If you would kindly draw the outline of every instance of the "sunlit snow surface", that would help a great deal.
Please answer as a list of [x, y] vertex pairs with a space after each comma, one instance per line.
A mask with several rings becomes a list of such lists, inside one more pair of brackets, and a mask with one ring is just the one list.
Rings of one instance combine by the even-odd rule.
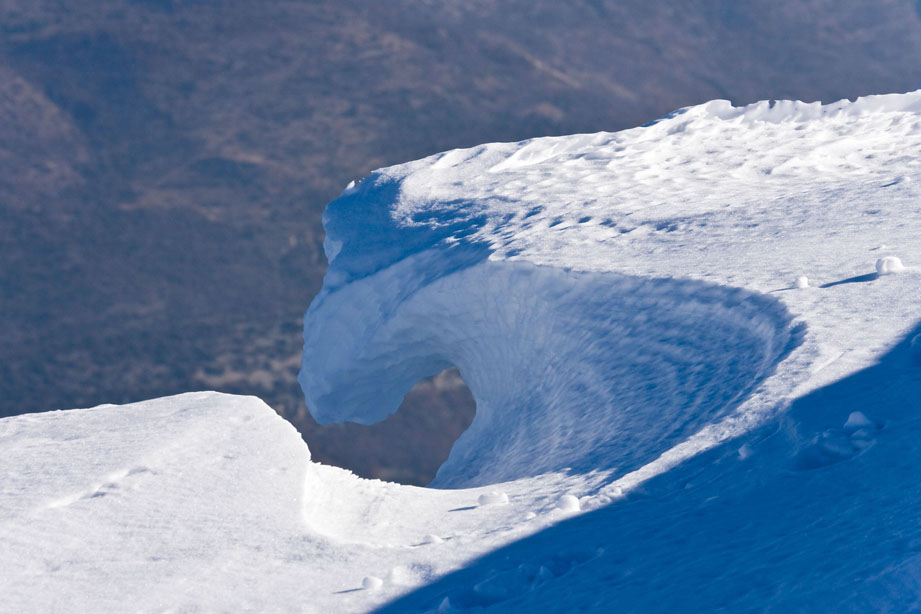
[[429, 490], [371, 481], [313, 463], [296, 433], [258, 400], [201, 393], [130, 405], [0, 420], [0, 593], [14, 611], [100, 611], [126, 605], [143, 611], [504, 612], [910, 611], [921, 608], [921, 116], [921, 92], [832, 104], [762, 103], [739, 109], [722, 100], [682, 110], [650, 126], [617, 133], [551, 138], [457, 150], [376, 172], [330, 204], [324, 217], [330, 266], [323, 289], [306, 314], [303, 385], [309, 408], [319, 420], [373, 422], [387, 417], [416, 380], [455, 364], [477, 399], [477, 414]]

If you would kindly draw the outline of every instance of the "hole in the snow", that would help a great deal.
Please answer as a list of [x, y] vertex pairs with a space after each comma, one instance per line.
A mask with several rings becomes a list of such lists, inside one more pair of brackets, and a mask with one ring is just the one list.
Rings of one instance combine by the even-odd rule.
[[293, 421], [310, 448], [312, 460], [345, 468], [360, 476], [420, 486], [430, 483], [442, 463], [446, 460], [455, 441], [470, 425], [476, 412], [474, 398], [456, 368], [450, 368], [434, 376], [421, 379], [405, 396], [399, 409], [382, 422], [367, 426], [354, 423], [319, 425], [307, 414]]

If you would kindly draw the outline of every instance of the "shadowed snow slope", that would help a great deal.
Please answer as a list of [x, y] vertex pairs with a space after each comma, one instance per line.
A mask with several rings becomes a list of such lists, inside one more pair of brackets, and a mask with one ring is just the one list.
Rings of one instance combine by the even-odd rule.
[[[915, 612], [921, 607], [921, 535], [917, 520], [921, 497], [918, 469], [921, 458], [921, 369], [911, 363], [908, 337], [877, 364], [796, 401], [784, 421], [753, 432], [741, 458], [738, 442], [724, 444], [645, 486], [643, 494], [570, 520], [502, 549], [382, 610], [388, 614], [438, 611], [543, 612], [844, 612]], [[824, 460], [805, 467], [790, 458], [791, 452], [810, 453], [818, 447]], [[871, 424], [858, 429], [845, 426], [852, 411], [866, 412]]]
[[682, 110], [650, 126], [621, 132], [484, 145], [377, 171], [329, 205], [325, 218], [330, 266], [324, 288], [305, 314], [302, 384], [309, 407], [320, 420], [373, 422], [388, 416], [417, 379], [456, 364], [477, 399], [477, 415], [428, 489], [358, 479], [346, 471], [313, 463], [295, 431], [257, 399], [198, 393], [124, 406], [0, 419], [0, 607], [15, 611], [502, 612], [911, 611], [921, 609], [921, 526], [917, 523], [921, 357], [921, 92], [822, 105], [787, 102], [737, 108], [722, 100]]

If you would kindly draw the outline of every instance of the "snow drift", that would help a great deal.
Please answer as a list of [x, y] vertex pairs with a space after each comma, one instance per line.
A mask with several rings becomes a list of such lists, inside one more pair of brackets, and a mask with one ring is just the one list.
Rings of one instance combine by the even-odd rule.
[[912, 611], [921, 607], [918, 467], [921, 463], [921, 311], [921, 92], [825, 105], [764, 102], [738, 109], [721, 100], [677, 112], [650, 126], [618, 133], [551, 138], [457, 150], [376, 172], [329, 205], [325, 218], [330, 266], [323, 289], [305, 315], [303, 386], [309, 407], [320, 420], [381, 420], [418, 378], [456, 364], [478, 400], [477, 417], [437, 476], [435, 490], [371, 481], [313, 462], [295, 431], [257, 399], [198, 392], [139, 404], [0, 419], [0, 594], [10, 611], [204, 611], [398, 612], [743, 611], [807, 612]]

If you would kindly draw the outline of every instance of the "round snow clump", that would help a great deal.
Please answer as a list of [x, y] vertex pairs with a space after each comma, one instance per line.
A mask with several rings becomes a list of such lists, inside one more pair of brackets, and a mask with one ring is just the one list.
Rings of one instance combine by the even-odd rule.
[[844, 425], [844, 429], [852, 429], [856, 430], [861, 428], [874, 426], [873, 422], [866, 417], [862, 412], [857, 411], [851, 412], [847, 420]]
[[509, 501], [507, 494], [503, 492], [492, 491], [492, 492], [480, 495], [478, 498], [478, 502], [479, 506], [502, 504], [507, 504]]
[[798, 276], [795, 282], [795, 287], [799, 289], [809, 288], [809, 282], [807, 276]]
[[427, 544], [436, 544], [443, 543], [443, 539], [436, 535], [432, 534], [428, 534], [423, 537], [422, 543]]
[[343, 190], [341, 195], [343, 196], [351, 194], [357, 191], [357, 184], [355, 180], [351, 180]]
[[368, 576], [363, 579], [362, 584], [363, 587], [368, 590], [376, 590], [380, 589], [383, 585], [383, 580], [377, 577], [373, 576]]
[[899, 258], [894, 256], [887, 256], [877, 260], [876, 265], [876, 269], [878, 274], [882, 275], [896, 273], [903, 271], [905, 267], [904, 266]]
[[566, 512], [578, 512], [581, 508], [579, 500], [575, 496], [566, 494], [560, 497], [557, 507]]

